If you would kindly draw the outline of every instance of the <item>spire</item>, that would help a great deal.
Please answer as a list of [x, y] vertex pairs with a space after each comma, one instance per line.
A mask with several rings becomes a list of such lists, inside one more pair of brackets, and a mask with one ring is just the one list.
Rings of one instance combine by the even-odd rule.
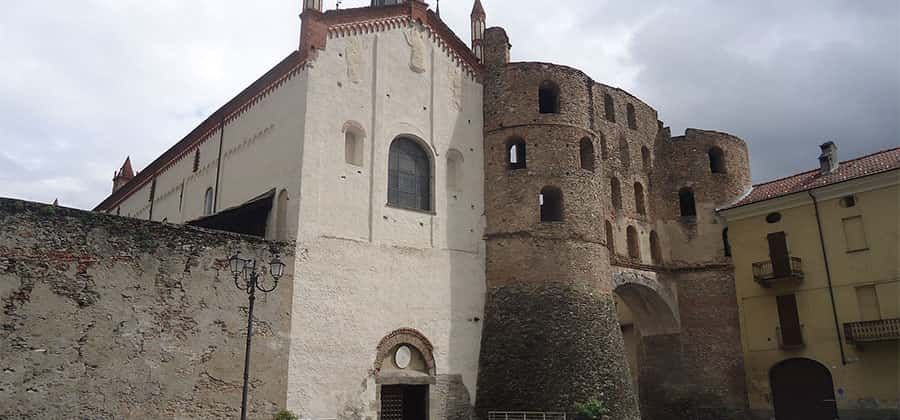
[[486, 24], [486, 14], [480, 0], [475, 0], [471, 14], [471, 27], [472, 43], [471, 47], [479, 61], [483, 61], [483, 44], [482, 46]]
[[472, 19], [473, 18], [480, 17], [483, 22], [486, 18], [486, 14], [484, 9], [480, 0], [475, 0], [471, 14]]
[[436, 14], [439, 18], [440, 16], [440, 0], [436, 0]]
[[130, 156], [128, 156], [120, 169], [114, 173], [113, 184], [113, 192], [117, 191], [120, 188], [129, 182], [134, 176], [134, 172], [130, 160]]

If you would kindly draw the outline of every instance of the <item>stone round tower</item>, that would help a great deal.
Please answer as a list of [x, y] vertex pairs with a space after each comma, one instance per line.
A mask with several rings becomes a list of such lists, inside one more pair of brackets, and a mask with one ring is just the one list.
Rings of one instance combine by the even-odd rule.
[[609, 182], [600, 167], [601, 153], [600, 137], [594, 129], [594, 84], [584, 73], [567, 67], [541, 63], [509, 63], [509, 41], [502, 28], [490, 28], [484, 34], [485, 70], [484, 80], [487, 276], [487, 297], [480, 361], [477, 402], [480, 417], [485, 418], [486, 411], [573, 411], [575, 403], [597, 398], [606, 402], [614, 419], [639, 419], [638, 402], [631, 387], [623, 340], [617, 320], [609, 258], [602, 221], [609, 205]]

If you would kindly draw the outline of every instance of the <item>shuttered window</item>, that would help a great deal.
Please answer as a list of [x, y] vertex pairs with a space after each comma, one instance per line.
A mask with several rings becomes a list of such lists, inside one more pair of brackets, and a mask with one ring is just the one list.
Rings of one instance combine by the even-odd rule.
[[795, 294], [777, 296], [777, 306], [779, 319], [782, 348], [795, 348], [803, 345], [803, 341], [801, 328]]

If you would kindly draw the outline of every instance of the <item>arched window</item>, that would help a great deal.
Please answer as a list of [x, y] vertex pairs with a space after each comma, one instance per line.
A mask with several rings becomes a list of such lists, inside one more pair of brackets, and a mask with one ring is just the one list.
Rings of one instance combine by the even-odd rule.
[[631, 159], [629, 143], [627, 142], [626, 138], [623, 133], [619, 138], [619, 144], [620, 160], [623, 166], [626, 168], [630, 167]]
[[643, 168], [645, 171], [649, 171], [651, 168], [652, 163], [651, 158], [652, 160], [651, 155], [649, 150], [646, 146], [642, 146], [641, 151], [642, 162]]
[[654, 264], [660, 264], [662, 261], [662, 256], [660, 244], [658, 235], [655, 231], [651, 231], [649, 238], [651, 251], [651, 259]]
[[722, 238], [723, 244], [724, 254], [727, 258], [732, 256], [731, 252], [731, 248], [728, 236], [728, 228], [724, 228], [722, 232]]
[[527, 167], [526, 154], [526, 144], [524, 140], [517, 138], [507, 141], [506, 152], [506, 158], [509, 169], [523, 169]]
[[683, 187], [679, 192], [680, 212], [682, 217], [696, 217], [696, 212], [695, 197], [692, 189], [688, 187]]
[[628, 254], [630, 258], [636, 259], [640, 259], [640, 249], [637, 230], [634, 226], [628, 226], [627, 231], [627, 238]]
[[562, 192], [558, 187], [548, 186], [541, 190], [539, 199], [540, 201], [540, 216], [542, 222], [548, 222], [563, 221], [563, 197]]
[[539, 87], [539, 109], [541, 114], [558, 114], [560, 111], [560, 91], [557, 84], [548, 80], [544, 80]]
[[212, 187], [209, 187], [205, 192], [204, 196], [204, 200], [203, 215], [206, 216], [213, 214], [214, 198], [214, 191]]
[[595, 169], [595, 165], [594, 148], [593, 143], [590, 138], [583, 138], [580, 142], [580, 163], [582, 169], [588, 170], [593, 172]]
[[714, 173], [726, 173], [725, 161], [724, 157], [724, 153], [721, 148], [715, 147], [709, 148], [708, 154], [711, 172]]
[[605, 160], [609, 159], [609, 153], [608, 148], [607, 139], [605, 135], [601, 133], [600, 137], [601, 147], [601, 156], [603, 160]]
[[646, 209], [644, 195], [644, 190], [642, 184], [639, 182], [634, 183], [635, 204], [635, 208], [638, 214], [642, 215], [646, 215]]
[[364, 149], [362, 137], [362, 133], [358, 130], [352, 127], [345, 128], [345, 163], [357, 166], [363, 166], [363, 149]]
[[614, 234], [613, 228], [611, 223], [607, 220], [605, 223], [605, 230], [607, 247], [611, 255], [615, 255], [616, 253]]
[[636, 118], [635, 109], [633, 105], [629, 103], [626, 107], [627, 113], [627, 121], [629, 129], [637, 129], [637, 123]]
[[276, 226], [275, 233], [276, 240], [288, 240], [287, 224], [288, 204], [289, 198], [287, 190], [282, 190], [279, 194], [277, 202], [277, 206], [275, 226]]
[[447, 154], [447, 188], [453, 190], [461, 190], [463, 185], [462, 179], [463, 173], [462, 167], [464, 160], [463, 155], [457, 149], [450, 149]]
[[401, 137], [392, 142], [389, 152], [388, 204], [394, 206], [416, 210], [431, 211], [432, 207], [431, 190], [431, 166], [428, 154], [416, 141], [409, 138]]
[[611, 122], [616, 122], [615, 113], [615, 108], [614, 104], [613, 99], [607, 92], [604, 96], [604, 108], [606, 121], [607, 120]]
[[622, 210], [622, 203], [621, 186], [619, 181], [617, 178], [613, 177], [610, 182], [610, 188], [612, 204], [615, 210]]

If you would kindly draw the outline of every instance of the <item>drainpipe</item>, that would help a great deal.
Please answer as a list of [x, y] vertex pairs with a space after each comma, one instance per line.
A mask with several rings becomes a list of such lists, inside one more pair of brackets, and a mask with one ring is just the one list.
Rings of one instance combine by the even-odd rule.
[[829, 294], [830, 296], [834, 322], [841, 358], [842, 365], [847, 365], [846, 355], [845, 354], [836, 307], [829, 262], [825, 245], [818, 203], [817, 200], [811, 189], [808, 194], [812, 200], [814, 205], [818, 230], [826, 274]]
[[222, 163], [222, 157], [224, 137], [225, 121], [224, 112], [220, 120], [220, 141], [218, 153], [217, 168], [216, 174], [214, 194], [213, 209], [212, 214], [216, 213], [218, 206], [219, 188], [220, 178], [220, 174]]

